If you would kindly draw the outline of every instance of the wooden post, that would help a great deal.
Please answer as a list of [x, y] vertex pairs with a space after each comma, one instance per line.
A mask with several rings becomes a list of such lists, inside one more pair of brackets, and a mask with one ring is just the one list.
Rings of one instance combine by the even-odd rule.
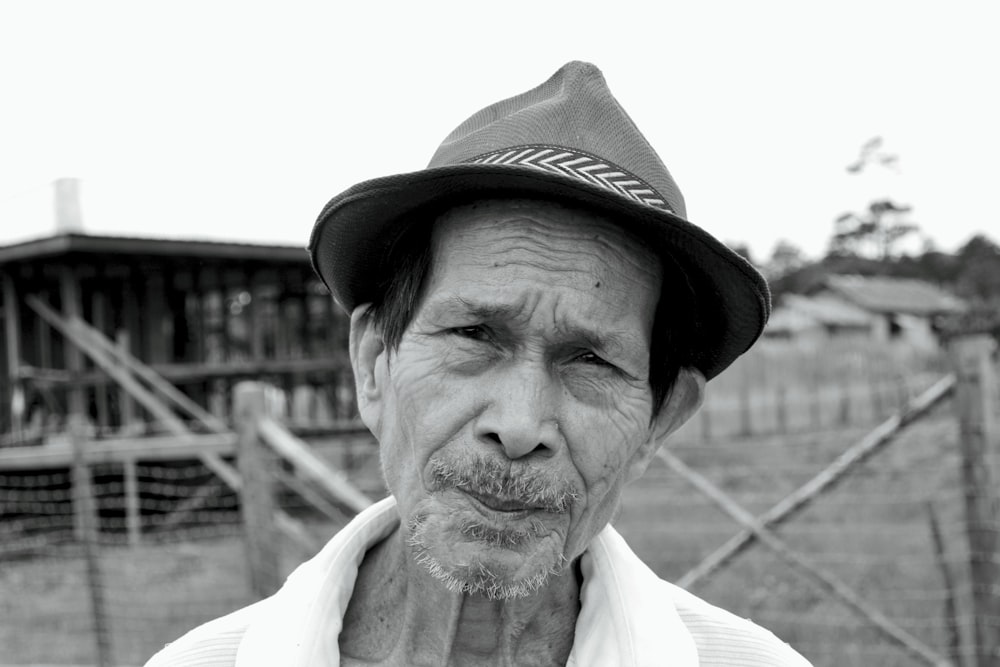
[[750, 437], [753, 432], [751, 417], [750, 394], [750, 384], [744, 380], [741, 384], [739, 398], [740, 426], [739, 435], [742, 437]]
[[997, 381], [992, 357], [996, 344], [991, 336], [984, 334], [958, 335], [951, 341], [951, 354], [956, 373], [956, 407], [960, 424], [961, 473], [965, 500], [965, 526], [969, 547], [970, 570], [974, 619], [973, 637], [975, 646], [970, 652], [976, 656], [976, 667], [1000, 667], [1000, 549], [1000, 539], [997, 528], [999, 517], [995, 485], [990, 467], [991, 458], [997, 455], [995, 419]]
[[783, 435], [788, 433], [787, 407], [786, 400], [786, 389], [783, 384], [779, 384], [776, 388], [776, 429], [778, 433]]
[[322, 293], [319, 297], [321, 305], [321, 317], [324, 324], [322, 328], [324, 337], [322, 341], [316, 341], [321, 346], [318, 350], [346, 350], [347, 346], [342, 344], [341, 337], [341, 331], [342, 327], [341, 320], [334, 311], [334, 302], [324, 288]]
[[869, 369], [868, 378], [872, 404], [873, 416], [875, 421], [881, 420], [885, 418], [885, 407], [883, 403], [883, 398], [880, 385], [877, 378], [876, 374]]
[[207, 344], [208, 336], [206, 297], [207, 291], [206, 268], [202, 265], [198, 265], [193, 272], [194, 289], [187, 297], [192, 303], [188, 308], [193, 338], [195, 346], [194, 353], [194, 360], [203, 363], [209, 361]]
[[93, 494], [91, 474], [87, 461], [81, 420], [79, 414], [71, 414], [69, 431], [73, 453], [73, 477], [74, 511], [78, 518], [77, 525], [81, 527], [83, 548], [86, 570], [86, 576], [93, 620], [98, 667], [111, 667], [111, 651], [109, 627], [104, 597], [104, 586], [99, 560], [98, 530], [97, 513]]
[[145, 302], [143, 306], [147, 337], [148, 363], [154, 364], [170, 362], [171, 358], [166, 335], [166, 327], [169, 315], [166, 298], [165, 282], [161, 267], [157, 266], [148, 268], [145, 274]]
[[284, 359], [291, 358], [290, 349], [289, 317], [288, 308], [287, 295], [284, 289], [278, 291], [275, 297], [274, 307], [275, 323], [275, 358]]
[[[76, 318], [81, 316], [82, 311], [79, 285], [71, 267], [63, 266], [60, 273], [60, 291], [63, 313], [69, 318]], [[68, 414], [82, 420], [86, 420], [86, 395], [83, 386], [77, 382], [73, 382], [69, 392], [69, 407]], [[72, 380], [76, 380], [84, 368], [84, 358], [79, 349], [73, 345], [65, 345], [66, 369], [69, 373]]]
[[278, 547], [280, 543], [275, 523], [274, 481], [271, 467], [273, 460], [261, 442], [258, 430], [259, 422], [266, 414], [265, 392], [262, 384], [250, 382], [240, 382], [234, 389], [234, 414], [238, 432], [238, 460], [242, 483], [240, 493], [241, 509], [244, 525], [248, 568], [251, 588], [258, 597], [266, 597], [275, 592], [281, 585]]
[[[68, 396], [67, 426], [72, 438], [81, 436], [86, 419], [86, 397], [84, 387], [77, 381], [84, 367], [83, 355], [74, 345], [65, 344], [65, 364], [71, 380]], [[71, 268], [63, 265], [60, 269], [60, 291], [63, 310], [68, 316], [78, 317], [81, 311], [79, 286]], [[84, 515], [76, 512], [75, 535], [77, 539], [85, 541], [86, 528]]]
[[851, 403], [850, 388], [848, 383], [845, 380], [841, 387], [841, 393], [839, 411], [839, 424], [842, 426], [846, 426], [850, 424], [851, 414]]
[[[121, 320], [122, 326], [116, 334], [116, 342], [123, 351], [138, 356], [139, 347], [142, 342], [141, 329], [141, 322], [137, 297], [138, 282], [135, 278], [135, 274], [138, 270], [133, 266], [129, 266], [126, 278], [121, 282], [124, 289]], [[132, 433], [143, 425], [143, 414], [129, 394], [124, 390], [119, 393], [121, 409], [121, 423], [123, 428]]]
[[309, 335], [311, 314], [310, 309], [310, 299], [308, 291], [309, 273], [312, 273], [306, 268], [300, 273], [297, 281], [300, 291], [300, 299], [301, 319], [300, 330], [298, 334], [300, 338], [300, 355], [305, 358], [309, 358], [313, 356], [316, 348], [311, 340]]
[[910, 395], [909, 387], [905, 377], [902, 373], [898, 373], [895, 378], [897, 401], [900, 410], [909, 401]]
[[961, 645], [956, 598], [956, 587], [947, 563], [947, 554], [945, 548], [945, 541], [941, 533], [939, 522], [932, 502], [928, 501], [926, 505], [930, 530], [935, 557], [941, 574], [945, 597], [943, 604], [943, 617], [947, 651], [948, 656], [952, 663], [957, 666], [962, 664], [961, 653]]
[[[132, 432], [137, 422], [135, 404], [129, 392], [123, 387], [119, 387], [118, 397], [120, 412], [119, 416], [120, 428], [125, 432]], [[123, 354], [127, 354], [130, 349], [130, 335], [128, 330], [123, 328], [118, 330], [116, 337], [116, 343]], [[123, 372], [128, 373], [127, 368], [123, 368]]]
[[225, 362], [229, 362], [233, 361], [233, 353], [231, 347], [230, 333], [233, 316], [231, 310], [231, 305], [229, 301], [229, 296], [230, 290], [227, 273], [220, 271], [219, 276], [220, 285], [219, 290], [220, 318], [219, 322], [220, 332], [219, 343], [220, 347], [221, 361]]
[[813, 431], [820, 431], [822, 423], [822, 405], [820, 391], [820, 386], [819, 367], [817, 363], [810, 374], [810, 399], [811, 403], [810, 408], [811, 426]]
[[[10, 274], [4, 274], [3, 279], [3, 294], [8, 381], [8, 386], [12, 388], [20, 388], [19, 377], [20, 353], [20, 323], [19, 302], [13, 279]], [[12, 392], [10, 405], [11, 415], [11, 432], [19, 440], [22, 434], [23, 420], [23, 402], [19, 405], [14, 399]]]
[[136, 458], [130, 457], [123, 460], [123, 471], [126, 517], [126, 526], [129, 546], [134, 548], [140, 545], [141, 539], [141, 512], [137, 474]]
[[[99, 383], [94, 387], [97, 416], [97, 421], [101, 433], [106, 433], [110, 425], [108, 392], [109, 388], [108, 383]], [[108, 311], [106, 294], [99, 288], [92, 296], [92, 312], [93, 326], [104, 334], [107, 329]]]
[[254, 361], [261, 361], [266, 358], [264, 342], [265, 315], [265, 307], [264, 290], [261, 284], [259, 272], [249, 273], [248, 286], [251, 297], [249, 307], [250, 311], [248, 321], [250, 337], [250, 358]]
[[[51, 327], [36, 318], [35, 317], [34, 346], [37, 352], [36, 357], [38, 365], [42, 368], [53, 368], [55, 352], [52, 337]], [[40, 290], [35, 296], [48, 302], [50, 298], [48, 290]]]
[[712, 436], [711, 421], [711, 414], [707, 400], [700, 408], [701, 418], [700, 422], [701, 428], [701, 441], [706, 443], [711, 441]]
[[751, 410], [751, 394], [752, 388], [760, 389], [762, 378], [754, 376], [748, 358], [744, 358], [739, 365], [739, 392], [738, 401], [739, 419], [738, 436], [743, 437], [748, 437], [752, 435], [753, 429]]

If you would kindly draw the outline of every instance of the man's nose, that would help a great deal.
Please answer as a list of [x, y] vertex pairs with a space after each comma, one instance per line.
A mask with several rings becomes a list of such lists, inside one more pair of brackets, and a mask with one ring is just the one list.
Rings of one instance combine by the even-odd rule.
[[562, 433], [559, 426], [557, 406], [561, 389], [545, 367], [524, 364], [500, 371], [487, 390], [490, 394], [488, 405], [476, 422], [476, 435], [481, 441], [501, 445], [507, 457], [513, 460], [529, 455], [552, 456], [562, 447]]

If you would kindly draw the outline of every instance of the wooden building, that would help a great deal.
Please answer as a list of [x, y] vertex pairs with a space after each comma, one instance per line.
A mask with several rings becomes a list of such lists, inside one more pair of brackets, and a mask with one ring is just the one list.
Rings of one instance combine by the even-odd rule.
[[805, 295], [786, 295], [779, 306], [774, 309], [763, 336], [768, 339], [793, 342], [804, 347], [821, 347], [832, 341], [883, 343], [932, 354], [940, 349], [939, 335], [941, 324], [948, 318], [965, 312], [967, 305], [960, 299], [941, 288], [926, 281], [885, 276], [835, 275], [828, 276]]
[[849, 304], [870, 314], [873, 323], [872, 338], [879, 342], [903, 343], [917, 349], [932, 351], [939, 348], [938, 328], [941, 319], [967, 311], [967, 305], [963, 300], [941, 288], [924, 280], [900, 278], [887, 276], [831, 275], [813, 291], [813, 296], [822, 296]]
[[64, 428], [68, 413], [83, 411], [94, 434], [157, 431], [154, 421], [75, 344], [39, 314], [39, 302], [68, 319], [80, 318], [151, 368], [218, 417], [229, 419], [232, 385], [245, 378], [264, 379], [281, 389], [276, 397], [291, 414], [321, 421], [353, 417], [353, 389], [347, 357], [348, 322], [311, 270], [306, 251], [299, 247], [204, 241], [96, 236], [71, 231], [0, 248], [0, 282], [2, 286], [2, 323], [0, 333], [0, 445], [30, 444]]

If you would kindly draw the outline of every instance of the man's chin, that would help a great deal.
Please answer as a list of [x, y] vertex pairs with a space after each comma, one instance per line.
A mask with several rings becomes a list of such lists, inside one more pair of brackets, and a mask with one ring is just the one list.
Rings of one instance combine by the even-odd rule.
[[481, 594], [493, 599], [512, 599], [530, 596], [545, 585], [551, 576], [560, 574], [565, 568], [566, 560], [562, 552], [560, 534], [548, 529], [539, 521], [518, 521], [509, 526], [501, 526], [466, 511], [426, 511], [417, 513], [408, 523], [408, 543], [417, 562], [452, 591], [467, 594]]

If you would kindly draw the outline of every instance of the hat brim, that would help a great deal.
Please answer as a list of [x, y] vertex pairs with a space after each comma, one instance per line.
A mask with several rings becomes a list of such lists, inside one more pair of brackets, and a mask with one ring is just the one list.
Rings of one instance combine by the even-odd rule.
[[378, 178], [359, 183], [332, 199], [321, 211], [308, 244], [313, 266], [340, 306], [351, 312], [356, 306], [373, 301], [387, 271], [384, 260], [397, 235], [411, 222], [429, 217], [453, 205], [475, 199], [536, 196], [577, 205], [600, 213], [670, 256], [686, 273], [694, 292], [699, 346], [694, 352], [694, 365], [710, 380], [750, 347], [762, 332], [770, 311], [770, 295], [766, 282], [746, 260], [697, 226], [676, 215], [625, 198], [567, 176], [515, 165], [461, 164]]

